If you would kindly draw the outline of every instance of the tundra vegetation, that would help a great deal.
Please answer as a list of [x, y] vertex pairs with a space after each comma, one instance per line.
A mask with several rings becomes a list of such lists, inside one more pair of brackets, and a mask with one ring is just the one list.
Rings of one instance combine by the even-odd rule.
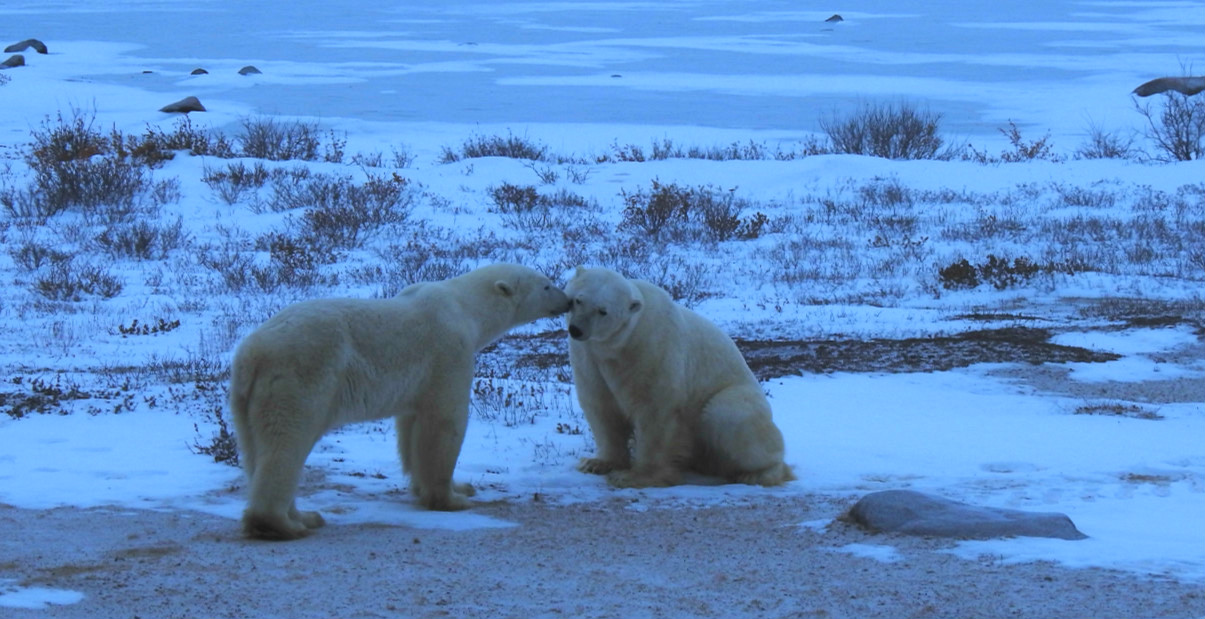
[[[1190, 178], [1173, 190], [1118, 180], [1019, 182], [999, 189], [915, 186], [892, 176], [806, 180], [778, 194], [711, 175], [717, 162], [773, 162], [784, 167], [819, 156], [865, 156], [899, 160], [931, 160], [939, 166], [1074, 166], [1101, 159], [1123, 159], [1136, 166], [1171, 165], [1205, 155], [1205, 98], [1171, 93], [1135, 105], [1147, 128], [1136, 135], [1088, 126], [1083, 144], [1061, 147], [1013, 122], [999, 129], [1008, 147], [997, 153], [943, 136], [940, 116], [910, 104], [870, 105], [821, 119], [817, 135], [790, 146], [751, 142], [716, 145], [613, 143], [594, 153], [556, 153], [536, 140], [512, 134], [471, 136], [426, 162], [400, 144], [384, 152], [347, 153], [347, 138], [308, 122], [247, 117], [233, 135], [197, 126], [185, 115], [169, 129], [149, 126], [138, 135], [100, 126], [92, 115], [77, 111], [45, 119], [19, 154], [0, 164], [0, 238], [8, 259], [0, 262], [5, 288], [0, 307], [10, 324], [22, 324], [29, 349], [62, 362], [10, 366], [0, 391], [0, 409], [15, 418], [33, 414], [118, 413], [140, 406], [190, 411], [202, 420], [194, 450], [234, 464], [238, 457], [223, 416], [231, 350], [240, 337], [285, 305], [310, 296], [391, 296], [411, 282], [451, 277], [490, 261], [523, 262], [556, 278], [579, 264], [602, 265], [658, 284], [688, 306], [741, 293], [732, 302], [784, 314], [796, 307], [827, 305], [891, 306], [967, 293], [1050, 292], [1083, 280], [1205, 280], [1205, 184]], [[528, 329], [522, 346], [501, 344], [485, 353], [474, 389], [473, 415], [483, 422], [513, 426], [555, 416], [559, 433], [580, 434], [584, 423], [571, 401], [564, 345]], [[631, 170], [672, 160], [683, 165], [659, 170], [704, 170], [674, 178], [659, 174], [631, 174], [647, 180], [618, 185], [601, 179], [612, 168]], [[102, 351], [144, 340], [125, 361], [93, 366], [78, 351]], [[168, 333], [193, 344], [165, 348], [154, 343]], [[459, 185], [435, 182], [450, 175], [462, 178]], [[479, 180], [478, 169], [490, 169], [488, 185]]]

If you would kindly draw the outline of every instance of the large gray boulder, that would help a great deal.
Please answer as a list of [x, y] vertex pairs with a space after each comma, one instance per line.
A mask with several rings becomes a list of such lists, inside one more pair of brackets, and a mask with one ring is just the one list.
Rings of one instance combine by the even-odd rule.
[[1195, 77], [1164, 77], [1151, 80], [1140, 85], [1132, 92], [1138, 96], [1145, 97], [1169, 91], [1176, 91], [1188, 96], [1195, 95], [1205, 90], [1205, 76], [1197, 76]]
[[2, 62], [0, 62], [0, 69], [4, 69], [20, 67], [25, 65], [25, 60], [23, 54], [15, 54]]
[[891, 490], [868, 494], [857, 502], [843, 518], [875, 532], [892, 532], [911, 535], [973, 539], [988, 539], [1020, 536], [1057, 538], [1071, 540], [1086, 539], [1086, 535], [1079, 531], [1069, 517], [1061, 513], [1035, 512], [976, 506], [909, 490]]
[[178, 101], [168, 104], [158, 111], [168, 113], [176, 113], [203, 112], [207, 110], [201, 103], [197, 97], [193, 96], [189, 96]]
[[38, 54], [47, 54], [48, 50], [44, 43], [37, 39], [29, 39], [7, 46], [4, 50], [5, 53], [21, 52], [32, 47]]

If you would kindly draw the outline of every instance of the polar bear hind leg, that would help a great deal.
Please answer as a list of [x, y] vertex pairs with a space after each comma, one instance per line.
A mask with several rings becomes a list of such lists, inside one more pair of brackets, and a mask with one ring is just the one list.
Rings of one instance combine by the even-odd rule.
[[717, 475], [738, 483], [767, 486], [780, 485], [795, 478], [791, 468], [783, 462], [784, 445], [781, 433], [773, 422], [770, 408], [758, 386], [743, 385], [728, 388], [716, 394], [704, 407], [697, 430], [697, 439], [701, 444], [693, 466], [702, 473]]
[[249, 482], [248, 505], [243, 516], [243, 530], [248, 536], [262, 539], [289, 540], [305, 536], [313, 529], [323, 526], [325, 521], [316, 511], [303, 512], [297, 509], [294, 497], [306, 459], [325, 428], [313, 428], [305, 420], [318, 420], [320, 415], [298, 414], [296, 407], [304, 405], [302, 399], [295, 396], [285, 398], [275, 391], [268, 394], [255, 393], [243, 402], [233, 402], [233, 411]]
[[243, 516], [243, 529], [248, 536], [263, 539], [286, 540], [295, 539], [307, 535], [311, 529], [321, 527], [325, 522], [317, 512], [302, 512], [296, 508], [294, 496], [308, 452], [294, 446], [280, 449], [278, 445], [269, 445], [266, 453], [260, 455], [254, 476], [250, 480], [250, 498]]

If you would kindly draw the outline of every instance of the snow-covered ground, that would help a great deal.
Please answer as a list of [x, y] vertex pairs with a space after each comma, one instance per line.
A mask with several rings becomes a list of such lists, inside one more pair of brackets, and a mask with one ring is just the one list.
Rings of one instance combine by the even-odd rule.
[[[1024, 539], [961, 543], [955, 553], [1111, 568], [1205, 582], [1205, 447], [1205, 362], [1183, 351], [1200, 351], [1205, 201], [1203, 164], [1075, 159], [1091, 125], [1130, 136], [1152, 153], [1129, 91], [1148, 79], [1203, 65], [1204, 2], [966, 2], [934, 8], [871, 0], [804, 9], [786, 1], [468, 2], [359, 6], [314, 1], [238, 3], [195, 1], [7, 2], [0, 9], [0, 44], [37, 36], [51, 48], [0, 77], [0, 189], [26, 182], [25, 145], [47, 119], [82, 111], [107, 131], [169, 130], [178, 119], [154, 110], [183, 96], [197, 95], [210, 111], [191, 115], [194, 126], [235, 134], [250, 117], [297, 117], [345, 139], [347, 154], [408, 152], [413, 162], [396, 172], [422, 191], [408, 224], [345, 256], [338, 284], [286, 291], [218, 290], [195, 256], [204, 248], [290, 226], [288, 216], [220, 201], [200, 178], [227, 161], [181, 154], [153, 175], [179, 179], [181, 198], [163, 207], [164, 220], [181, 219], [189, 241], [162, 260], [114, 259], [103, 264], [125, 287], [112, 299], [51, 302], [41, 298], [11, 250], [0, 256], [0, 391], [13, 401], [49, 384], [92, 394], [60, 405], [67, 414], [0, 415], [0, 502], [23, 508], [110, 506], [197, 511], [239, 517], [241, 473], [189, 448], [217, 431], [209, 406], [221, 398], [134, 368], [227, 362], [236, 339], [284, 303], [308, 296], [369, 296], [387, 285], [347, 274], [386, 263], [392, 242], [499, 246], [453, 266], [506, 259], [528, 262], [562, 278], [578, 257], [623, 268], [640, 262], [587, 231], [615, 231], [628, 195], [658, 182], [728, 189], [779, 224], [752, 240], [684, 243], [638, 255], [686, 273], [670, 279], [700, 292], [693, 306], [736, 335], [766, 339], [901, 338], [982, 328], [968, 313], [1008, 313], [1006, 324], [1055, 328], [1057, 343], [1119, 353], [1117, 362], [1069, 365], [1058, 390], [1021, 380], [993, 362], [945, 372], [808, 374], [765, 383], [800, 480], [776, 489], [694, 484], [668, 489], [618, 492], [573, 467], [593, 446], [569, 385], [551, 373], [482, 377], [482, 384], [529, 393], [523, 408], [502, 410], [486, 391], [479, 394], [457, 473], [487, 501], [539, 496], [552, 502], [589, 502], [627, 494], [660, 506], [721, 504], [754, 494], [853, 496], [880, 489], [910, 487], [980, 504], [1067, 513], [1090, 538], [1083, 541]], [[663, 142], [706, 148], [752, 143], [788, 153], [819, 134], [820, 122], [872, 103], [903, 101], [942, 115], [943, 137], [993, 155], [1011, 147], [999, 130], [1013, 120], [1029, 141], [1048, 135], [1058, 161], [985, 164], [968, 161], [896, 161], [847, 155], [728, 161], [598, 161], [618, 147]], [[404, 492], [388, 423], [349, 427], [325, 438], [312, 455], [299, 503], [328, 513], [328, 523], [399, 522], [427, 529], [513, 526], [489, 516], [418, 511]], [[502, 183], [570, 191], [596, 202], [564, 237], [546, 234], [533, 246], [491, 206], [490, 190]], [[1074, 274], [1048, 273], [1020, 286], [952, 291], [939, 286], [937, 269], [962, 257], [979, 264], [990, 254], [1078, 264]], [[68, 213], [32, 226], [0, 211], [0, 238], [7, 249], [34, 242], [82, 253], [97, 224]], [[441, 163], [441, 154], [475, 136], [520, 136], [565, 159], [536, 163], [496, 157]], [[1115, 296], [1177, 309], [1183, 320], [1141, 328], [1079, 309]], [[1093, 398], [1092, 387], [1143, 383], [1159, 384], [1156, 395], [1132, 401]], [[885, 187], [905, 187], [914, 197], [861, 217], [858, 201]], [[1105, 222], [1104, 233], [1065, 245], [1057, 231], [1087, 221]], [[1160, 418], [1073, 414], [1084, 406], [1136, 406]], [[124, 336], [120, 328], [161, 318], [182, 323], [162, 333]], [[309, 162], [313, 171], [359, 175], [375, 172], [351, 163]], [[1126, 235], [1156, 220], [1170, 233]], [[851, 548], [849, 553], [892, 559], [884, 549]], [[530, 335], [559, 328], [546, 320], [520, 331]], [[259, 67], [261, 75], [238, 75], [244, 65]]]

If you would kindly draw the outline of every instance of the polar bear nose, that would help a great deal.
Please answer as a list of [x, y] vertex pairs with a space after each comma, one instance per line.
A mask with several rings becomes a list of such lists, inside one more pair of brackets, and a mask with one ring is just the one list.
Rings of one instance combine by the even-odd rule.
[[569, 333], [572, 338], [576, 340], [580, 340], [584, 339], [584, 334], [578, 326], [574, 325], [570, 325], [568, 329]]

